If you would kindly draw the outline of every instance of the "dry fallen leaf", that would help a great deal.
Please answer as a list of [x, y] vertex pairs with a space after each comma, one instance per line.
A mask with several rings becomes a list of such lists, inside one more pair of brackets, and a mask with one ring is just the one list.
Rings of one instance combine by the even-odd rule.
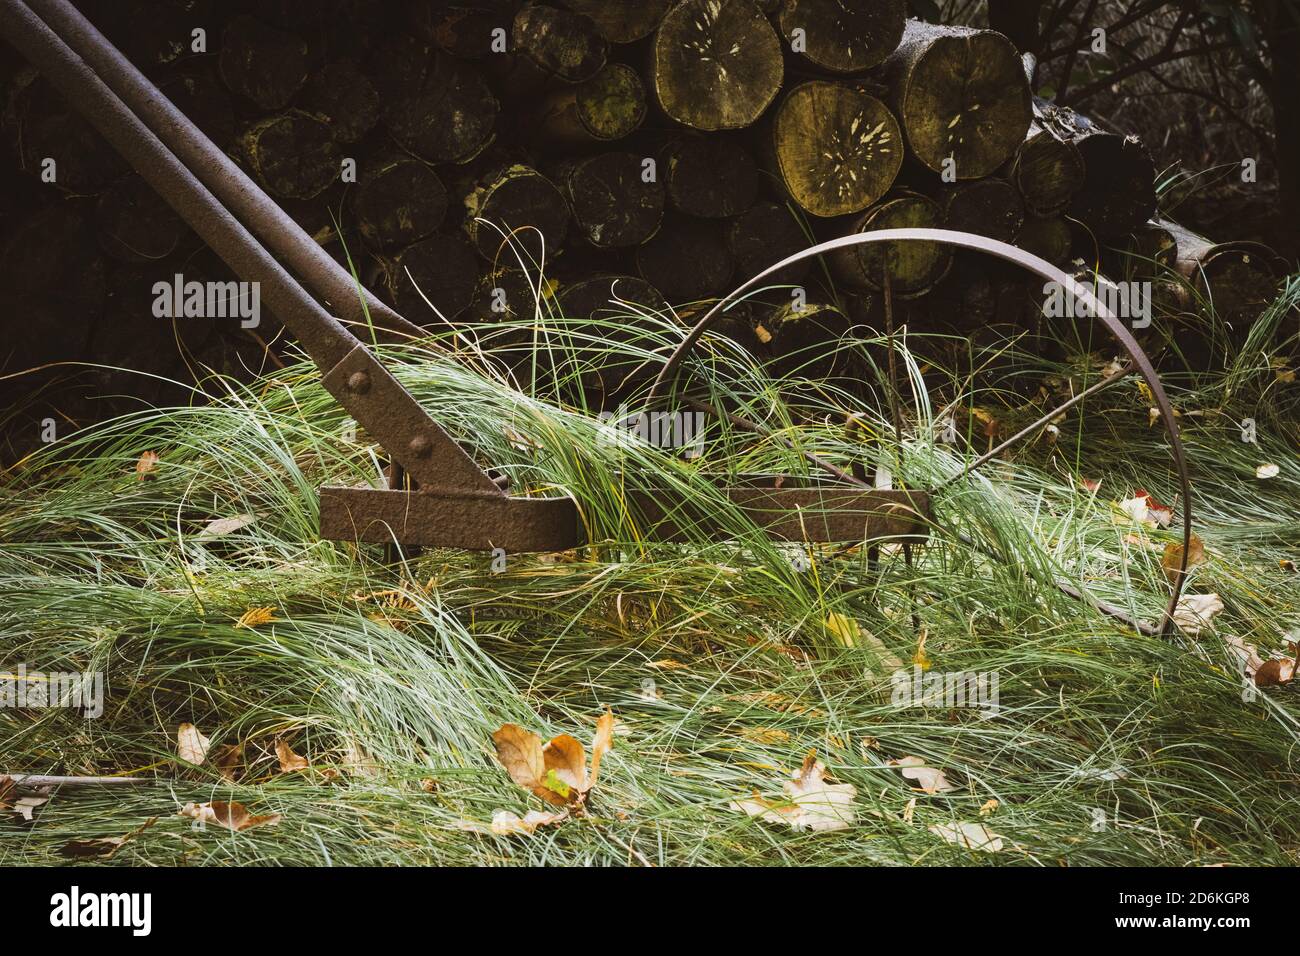
[[34, 811], [49, 801], [49, 796], [22, 796], [12, 803], [10, 810], [17, 813], [25, 820], [30, 822], [34, 820]]
[[1266, 480], [1277, 476], [1280, 471], [1280, 467], [1276, 464], [1267, 463], [1258, 465], [1255, 471], [1256, 479]]
[[[543, 758], [547, 774], [548, 787], [555, 785], [552, 776], [562, 782], [565, 788], [581, 792], [586, 790], [586, 754], [583, 745], [571, 736], [562, 734], [551, 739], [543, 749]], [[561, 795], [567, 799], [569, 795], [568, 790], [560, 790]]]
[[787, 797], [783, 800], [768, 800], [755, 793], [752, 798], [732, 801], [731, 808], [769, 822], [787, 824], [797, 831], [809, 830], [823, 832], [846, 829], [856, 822], [856, 811], [853, 805], [857, 790], [852, 784], [827, 784], [825, 766], [816, 759], [816, 751], [809, 750], [801, 767], [782, 787]]
[[149, 828], [157, 821], [157, 817], [151, 817], [143, 825], [120, 837], [108, 837], [71, 841], [60, 848], [59, 853], [65, 857], [74, 858], [109, 857], [128, 841]]
[[0, 810], [7, 810], [12, 806], [12, 802], [16, 795], [16, 786], [11, 777], [4, 775], [0, 775]]
[[581, 743], [569, 735], [558, 735], [543, 746], [539, 736], [514, 724], [503, 725], [492, 736], [498, 758], [516, 784], [529, 790], [547, 802], [557, 806], [582, 805], [595, 784], [601, 760], [612, 747], [615, 721], [609, 710], [598, 721], [592, 745], [592, 761], [590, 777], [587, 772], [585, 752]]
[[981, 817], [988, 816], [995, 812], [1000, 805], [1000, 802], [996, 799], [990, 799], [979, 807], [979, 812]]
[[951, 843], [970, 849], [988, 852], [999, 852], [1003, 847], [1003, 838], [989, 830], [981, 823], [960, 822], [955, 824], [931, 825], [928, 830]]
[[1290, 658], [1274, 658], [1262, 663], [1254, 675], [1254, 681], [1257, 687], [1268, 687], [1289, 684], [1294, 680], [1297, 668], [1297, 660]]
[[281, 773], [288, 773], [308, 769], [309, 765], [307, 760], [293, 751], [288, 744], [281, 740], [276, 742], [275, 747]]
[[615, 718], [611, 711], [607, 709], [606, 713], [599, 718], [593, 740], [590, 773], [588, 784], [589, 788], [594, 788], [597, 781], [600, 764], [604, 756], [613, 746], [613, 739], [615, 731]]
[[233, 744], [224, 744], [217, 747], [212, 753], [212, 764], [218, 771], [223, 778], [234, 783], [242, 769], [244, 749], [244, 742]]
[[159, 455], [153, 451], [145, 451], [141, 455], [136, 464], [135, 469], [137, 480], [142, 481], [149, 480], [156, 477], [156, 469], [159, 459]]
[[901, 758], [886, 761], [886, 766], [900, 769], [904, 778], [915, 781], [918, 789], [927, 794], [933, 794], [953, 791], [957, 788], [950, 783], [942, 770], [927, 767], [925, 759], [915, 756], [905, 756]]
[[523, 835], [532, 835], [539, 827], [556, 824], [568, 818], [567, 810], [557, 813], [549, 813], [535, 810], [527, 812], [523, 818], [512, 812], [501, 810], [494, 814], [491, 822], [490, 833], [500, 836]]
[[177, 814], [199, 821], [204, 825], [212, 824], [237, 832], [265, 825], [277, 825], [281, 820], [281, 814], [255, 815], [250, 814], [245, 806], [237, 802], [214, 801], [200, 804], [187, 803]]
[[1216, 593], [1199, 595], [1183, 595], [1178, 601], [1173, 616], [1174, 623], [1188, 635], [1195, 637], [1205, 628], [1209, 626], [1213, 618], [1224, 610], [1224, 604]]
[[196, 536], [200, 539], [208, 539], [223, 536], [239, 530], [257, 520], [257, 515], [244, 514], [227, 518], [217, 519], [209, 522]]
[[201, 734], [196, 726], [191, 723], [182, 723], [178, 729], [177, 736], [177, 755], [182, 761], [197, 766], [204, 765], [210, 746], [210, 740]]
[[[1166, 545], [1162, 558], [1162, 568], [1168, 582], [1172, 585], [1176, 585], [1179, 577], [1179, 567], [1183, 558], [1184, 550], [1183, 544], [1179, 542], [1171, 542]], [[1203, 542], [1197, 535], [1192, 535], [1189, 548], [1187, 552], [1187, 566], [1188, 572], [1206, 561]]]

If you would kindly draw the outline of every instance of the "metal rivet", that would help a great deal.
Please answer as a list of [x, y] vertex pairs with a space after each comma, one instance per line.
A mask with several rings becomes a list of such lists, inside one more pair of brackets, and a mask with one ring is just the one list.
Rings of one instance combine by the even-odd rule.
[[369, 389], [371, 384], [369, 375], [364, 371], [356, 371], [349, 376], [347, 380], [347, 385], [350, 391], [359, 394], [365, 394]]
[[421, 435], [413, 438], [409, 443], [408, 447], [410, 452], [414, 455], [419, 456], [423, 456], [428, 454], [431, 448], [430, 440], [426, 437]]

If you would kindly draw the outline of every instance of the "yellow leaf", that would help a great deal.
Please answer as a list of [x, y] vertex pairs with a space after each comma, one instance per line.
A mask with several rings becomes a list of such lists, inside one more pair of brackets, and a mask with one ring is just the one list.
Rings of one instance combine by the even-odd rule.
[[263, 624], [269, 623], [277, 620], [274, 616], [275, 607], [255, 607], [247, 610], [236, 620], [235, 628], [253, 628]]
[[[1184, 547], [1180, 542], [1171, 542], [1166, 545], [1162, 559], [1162, 568], [1166, 578], [1171, 585], [1175, 585], [1179, 576], [1179, 568], [1183, 559]], [[1190, 543], [1190, 547], [1187, 552], [1187, 565], [1188, 571], [1205, 562], [1204, 544], [1198, 536], [1192, 535]]]
[[843, 647], [851, 647], [855, 646], [861, 634], [861, 630], [857, 622], [838, 612], [832, 612], [827, 618], [825, 624], [826, 628]]

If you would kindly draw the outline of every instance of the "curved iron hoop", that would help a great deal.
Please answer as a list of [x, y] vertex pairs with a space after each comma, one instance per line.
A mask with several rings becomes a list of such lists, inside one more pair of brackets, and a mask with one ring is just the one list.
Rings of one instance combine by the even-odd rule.
[[765, 280], [793, 264], [840, 249], [891, 241], [929, 241], [986, 253], [1016, 264], [1072, 293], [1076, 301], [1082, 301], [1091, 315], [1096, 317], [1123, 347], [1149, 387], [1169, 438], [1172, 457], [1178, 473], [1183, 503], [1183, 546], [1179, 572], [1172, 587], [1172, 594], [1159, 630], [1162, 635], [1168, 633], [1186, 575], [1192, 532], [1192, 500], [1190, 476], [1180, 432], [1171, 403], [1150, 360], [1130, 332], [1085, 285], [1049, 262], [1011, 244], [970, 233], [945, 229], [905, 228], [854, 234], [817, 244], [775, 263], [722, 298], [692, 328], [670, 356], [651, 387], [646, 404], [653, 404], [667, 388], [675, 383], [681, 364], [703, 335], [731, 304]]

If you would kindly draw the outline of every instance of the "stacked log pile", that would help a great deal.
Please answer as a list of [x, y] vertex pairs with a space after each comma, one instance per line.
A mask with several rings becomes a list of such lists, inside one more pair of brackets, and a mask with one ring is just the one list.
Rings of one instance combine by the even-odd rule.
[[[898, 226], [948, 226], [1011, 241], [1064, 266], [1078, 255], [1091, 264], [1104, 246], [1148, 242], [1156, 204], [1153, 163], [1141, 143], [1032, 96], [1019, 51], [1000, 33], [910, 21], [905, 0], [130, 0], [84, 0], [85, 13], [337, 258], [355, 264], [362, 281], [421, 326], [488, 323], [531, 310], [536, 288], [525, 275], [542, 263], [562, 308], [602, 312], [612, 294], [684, 305], [714, 298], [812, 240]], [[77, 116], [10, 52], [5, 73], [5, 127], [13, 166], [0, 195], [5, 221], [0, 263], [5, 288], [29, 306], [30, 341], [7, 351], [5, 372], [53, 358], [127, 363], [178, 376], [183, 362], [227, 371], [264, 366], [275, 329], [156, 321], [148, 312], [156, 279], [227, 277], [222, 267]], [[845, 252], [823, 269], [796, 269], [784, 277], [811, 307], [791, 309], [791, 290], [775, 290], [728, 327], [748, 348], [773, 355], [878, 318], [885, 276], [906, 321], [959, 332], [1025, 328], [1036, 322], [1035, 284], [985, 261], [929, 245]], [[1271, 282], [1262, 257], [1223, 259], [1199, 276], [1257, 289]], [[141, 382], [102, 374], [96, 388], [141, 393]], [[39, 179], [46, 158], [58, 161], [53, 185]]]

